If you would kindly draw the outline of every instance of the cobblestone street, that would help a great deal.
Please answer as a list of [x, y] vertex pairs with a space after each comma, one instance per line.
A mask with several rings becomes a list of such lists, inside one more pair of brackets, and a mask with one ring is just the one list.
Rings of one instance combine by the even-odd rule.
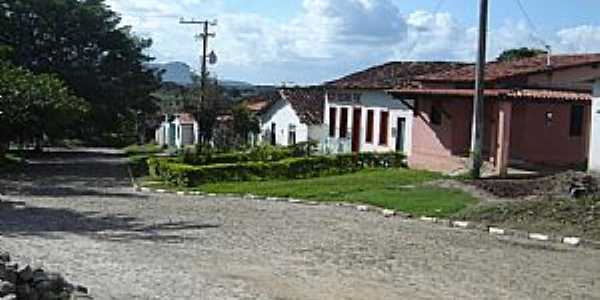
[[474, 231], [458, 230], [401, 218], [386, 219], [377, 214], [359, 212], [355, 209], [330, 206], [304, 206], [287, 203], [223, 198], [186, 197], [134, 193], [130, 186], [124, 159], [111, 152], [98, 151], [54, 153], [50, 157], [33, 161], [26, 174], [5, 175], [0, 181], [2, 204], [0, 211], [0, 248], [13, 254], [15, 260], [63, 273], [67, 279], [88, 287], [95, 299], [422, 299], [600, 299], [600, 251], [505, 239]]

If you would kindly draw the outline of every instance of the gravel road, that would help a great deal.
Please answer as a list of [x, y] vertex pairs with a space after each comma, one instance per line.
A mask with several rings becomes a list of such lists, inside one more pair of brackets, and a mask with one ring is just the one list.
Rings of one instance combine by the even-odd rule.
[[353, 209], [330, 206], [305, 206], [276, 202], [219, 198], [183, 197], [167, 195], [136, 194], [130, 189], [123, 160], [111, 152], [98, 151], [53, 153], [50, 157], [36, 160], [25, 174], [4, 175], [0, 182], [1, 203], [0, 210], [0, 248], [11, 252], [16, 260], [63, 273], [70, 280], [88, 287], [95, 299], [264, 299], [281, 300], [306, 299], [600, 299], [600, 251], [580, 249], [498, 238], [480, 232], [457, 230], [400, 218], [386, 219], [377, 214], [362, 213]]

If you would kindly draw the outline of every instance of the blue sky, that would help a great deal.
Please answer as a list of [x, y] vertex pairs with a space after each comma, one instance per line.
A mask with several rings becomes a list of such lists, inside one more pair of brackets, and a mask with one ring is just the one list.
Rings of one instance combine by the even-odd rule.
[[[278, 84], [284, 81], [300, 84], [313, 84], [323, 82], [363, 68], [393, 60], [448, 60], [471, 61], [475, 55], [478, 0], [298, 0], [294, 1], [240, 0], [105, 0], [113, 9], [122, 14], [124, 25], [131, 25], [136, 33], [154, 39], [154, 45], [150, 52], [159, 62], [183, 61], [197, 68], [200, 44], [193, 39], [199, 28], [177, 25], [178, 17], [218, 19], [220, 24], [213, 29], [218, 35], [209, 45], [219, 56], [219, 63], [211, 68], [211, 73], [220, 78], [242, 80], [262, 84]], [[491, 59], [507, 48], [526, 46], [540, 47], [544, 44], [550, 44], [556, 53], [586, 52], [600, 52], [600, 20], [595, 15], [600, 9], [600, 0], [521, 0], [535, 27], [528, 22], [519, 8], [517, 0], [490, 0], [490, 42], [488, 55]]]

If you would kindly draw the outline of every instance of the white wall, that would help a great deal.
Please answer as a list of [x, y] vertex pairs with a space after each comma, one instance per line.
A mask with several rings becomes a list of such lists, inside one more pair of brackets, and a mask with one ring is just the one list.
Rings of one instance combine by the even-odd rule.
[[590, 138], [589, 170], [596, 172], [600, 172], [600, 80], [594, 84], [594, 90], [592, 104], [592, 129]]
[[263, 114], [261, 122], [261, 139], [262, 143], [267, 144], [271, 143], [271, 136], [270, 134], [273, 122], [276, 124], [276, 139], [277, 145], [284, 146], [289, 146], [288, 140], [289, 138], [289, 131], [290, 125], [296, 125], [296, 143], [307, 142], [309, 137], [309, 130], [307, 125], [302, 123], [290, 104], [285, 100], [280, 100], [272, 106], [267, 112]]
[[[329, 110], [331, 106], [337, 108], [336, 125], [336, 136], [329, 139], [331, 144], [340, 143], [345, 145], [340, 147], [342, 153], [351, 151], [354, 112], [354, 108], [361, 108], [360, 152], [390, 152], [396, 150], [396, 139], [397, 135], [392, 133], [396, 131], [398, 124], [398, 118], [403, 118], [407, 121], [404, 133], [404, 147], [406, 155], [410, 155], [412, 146], [412, 135], [413, 111], [401, 102], [383, 91], [344, 91], [350, 93], [361, 93], [361, 98], [359, 102], [349, 103], [339, 102], [335, 100], [330, 100], [328, 95], [326, 102], [324, 123], [326, 128], [326, 135], [329, 136]], [[389, 120], [387, 136], [388, 141], [387, 145], [381, 145], [379, 141], [380, 131], [381, 112], [389, 111]], [[341, 108], [348, 108], [348, 130], [347, 139], [339, 139], [339, 130], [341, 126]], [[374, 110], [373, 142], [366, 143], [367, 123], [367, 118], [368, 110]], [[412, 105], [414, 101], [406, 101]]]

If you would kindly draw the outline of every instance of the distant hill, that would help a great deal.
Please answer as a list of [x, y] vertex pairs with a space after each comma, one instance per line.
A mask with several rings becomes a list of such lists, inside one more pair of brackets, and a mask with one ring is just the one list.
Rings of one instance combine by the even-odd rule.
[[160, 71], [165, 71], [162, 75], [163, 82], [170, 82], [185, 86], [193, 84], [193, 73], [190, 66], [185, 63], [181, 62], [169, 62], [171, 63], [157, 64], [149, 64], [148, 67], [156, 69]]

